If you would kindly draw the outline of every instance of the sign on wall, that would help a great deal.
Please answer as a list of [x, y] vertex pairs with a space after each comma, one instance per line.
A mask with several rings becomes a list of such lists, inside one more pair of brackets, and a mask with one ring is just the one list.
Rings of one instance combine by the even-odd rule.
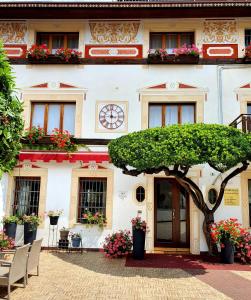
[[239, 206], [240, 204], [239, 189], [225, 189], [224, 196], [224, 204], [227, 206]]

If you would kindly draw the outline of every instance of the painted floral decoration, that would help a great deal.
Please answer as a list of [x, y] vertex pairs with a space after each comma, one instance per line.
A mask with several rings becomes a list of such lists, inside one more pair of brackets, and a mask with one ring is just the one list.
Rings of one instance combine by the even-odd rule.
[[38, 45], [34, 44], [29, 50], [28, 48], [27, 54], [28, 58], [34, 58], [32, 59], [42, 60], [47, 58], [50, 53], [49, 49], [48, 49], [46, 44]]
[[130, 233], [130, 231], [126, 230], [123, 231], [121, 230], [117, 232], [107, 236], [105, 239], [105, 243], [103, 245], [104, 252], [106, 257], [111, 258], [118, 258], [122, 257], [126, 255], [131, 251], [132, 245], [132, 239]]
[[10, 238], [2, 231], [0, 231], [0, 250], [5, 250], [14, 248], [15, 245], [15, 241], [11, 238]]
[[83, 214], [83, 219], [84, 223], [89, 224], [96, 224], [100, 226], [98, 227], [103, 227], [106, 223], [106, 218], [102, 213], [98, 212], [94, 213], [94, 214], [89, 211], [85, 211], [87, 212]]
[[76, 59], [79, 60], [80, 56], [81, 58], [82, 53], [76, 50], [68, 48], [61, 48], [57, 49], [57, 50], [55, 55], [61, 59], [62, 60], [68, 62], [72, 59]]
[[137, 217], [132, 219], [131, 221], [133, 229], [140, 230], [142, 230], [146, 232], [147, 228], [147, 224], [146, 221], [142, 220], [141, 217], [137, 216]]

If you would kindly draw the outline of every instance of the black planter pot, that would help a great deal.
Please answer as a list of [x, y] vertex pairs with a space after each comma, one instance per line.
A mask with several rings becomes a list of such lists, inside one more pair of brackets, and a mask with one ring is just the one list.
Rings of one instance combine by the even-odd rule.
[[133, 258], [136, 259], [140, 260], [144, 259], [144, 257], [145, 249], [144, 251], [145, 245], [145, 231], [144, 231], [140, 229], [133, 229]]
[[57, 225], [58, 223], [59, 216], [49, 216], [50, 220], [50, 225]]
[[24, 223], [24, 244], [28, 244], [28, 243], [32, 244], [35, 239], [36, 239], [37, 229], [38, 228], [34, 227], [35, 226], [29, 223]]
[[62, 249], [68, 249], [69, 245], [69, 240], [67, 239], [60, 239], [58, 245], [59, 248]]
[[230, 241], [228, 240], [226, 240], [222, 242], [224, 244], [224, 248], [221, 248], [221, 262], [227, 264], [233, 264], [234, 262], [234, 247]]
[[16, 233], [17, 224], [15, 223], [5, 223], [4, 226], [4, 230], [6, 235], [9, 237], [13, 239], [15, 239]]

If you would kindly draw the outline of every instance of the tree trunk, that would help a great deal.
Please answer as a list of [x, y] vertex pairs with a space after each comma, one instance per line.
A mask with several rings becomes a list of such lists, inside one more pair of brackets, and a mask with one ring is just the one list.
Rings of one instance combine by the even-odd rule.
[[209, 254], [212, 255], [213, 251], [212, 239], [211, 238], [211, 226], [214, 222], [214, 213], [210, 211], [211, 212], [204, 212], [203, 230], [205, 236]]

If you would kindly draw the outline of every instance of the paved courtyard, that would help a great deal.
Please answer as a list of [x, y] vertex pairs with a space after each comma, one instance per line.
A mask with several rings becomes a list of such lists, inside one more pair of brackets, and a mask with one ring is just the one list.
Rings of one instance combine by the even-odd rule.
[[[29, 277], [29, 284], [25, 289], [21, 287], [12, 289], [11, 300], [67, 300], [71, 299], [76, 300], [89, 299], [87, 300], [100, 299], [168, 299], [236, 299], [241, 300], [250, 299], [251, 291], [251, 271], [229, 271], [201, 270], [163, 269], [125, 267], [125, 259], [120, 259], [112, 260], [105, 258], [102, 253], [94, 252], [83, 253], [82, 255], [77, 253], [56, 253], [42, 252], [41, 257], [40, 277], [35, 276]], [[6, 289], [0, 286], [0, 297], [6, 297]]]

